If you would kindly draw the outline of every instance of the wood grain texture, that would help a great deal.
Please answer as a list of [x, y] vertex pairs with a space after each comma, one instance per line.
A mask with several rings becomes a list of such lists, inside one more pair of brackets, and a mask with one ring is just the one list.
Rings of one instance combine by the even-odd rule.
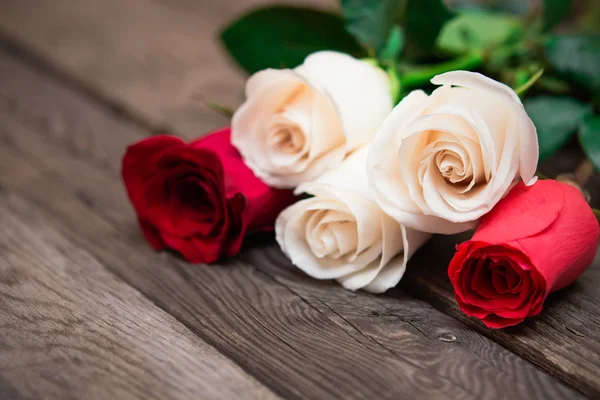
[[[241, 0], [231, 1], [189, 0], [2, 0], [0, 7], [0, 32], [34, 51], [76, 80], [108, 100], [150, 124], [156, 130], [170, 130], [187, 137], [195, 137], [203, 132], [226, 125], [229, 121], [204, 105], [206, 99], [235, 108], [243, 99], [244, 76], [223, 51], [217, 41], [217, 33], [227, 23], [248, 9], [274, 2], [267, 0]], [[276, 3], [315, 5], [329, 8], [337, 6], [337, 0], [281, 0]]]
[[107, 113], [70, 90], [61, 88], [5, 54], [0, 59], [0, 183], [7, 191], [15, 191], [44, 212], [44, 217], [72, 241], [86, 250], [110, 270], [143, 293], [278, 394], [288, 398], [361, 398], [546, 399], [579, 398], [577, 394], [496, 344], [424, 303], [399, 294], [398, 298], [386, 298], [348, 292], [333, 284], [314, 281], [277, 267], [282, 260], [268, 261], [272, 251], [255, 245], [241, 256], [213, 266], [190, 265], [169, 254], [154, 254], [142, 239], [118, 178], [119, 148], [142, 137], [145, 133], [135, 126]]
[[[456, 373], [456, 379], [465, 379], [464, 384], [469, 387], [473, 386], [481, 388], [476, 397], [485, 398], [488, 390], [485, 386], [475, 383], [473, 376], [463, 375], [459, 372], [464, 367], [457, 355], [467, 353], [475, 355], [473, 362], [478, 372], [477, 381], [496, 380], [504, 389], [508, 398], [517, 398], [523, 395], [545, 398], [557, 397], [573, 395], [557, 393], [547, 376], [543, 376], [526, 361], [493, 345], [484, 337], [474, 332], [449, 316], [423, 312], [415, 306], [416, 300], [407, 296], [402, 290], [394, 289], [383, 295], [376, 296], [363, 292], [351, 293], [341, 289], [334, 282], [316, 282], [293, 267], [289, 261], [272, 240], [263, 240], [262, 243], [253, 243], [240, 257], [255, 265], [292, 290], [316, 308], [329, 315], [343, 325], [342, 321], [350, 325], [352, 333], [373, 340], [393, 352], [410, 345], [418, 353], [433, 361], [438, 357], [446, 362], [441, 362], [436, 365], [432, 364], [430, 368], [445, 368]], [[425, 346], [398, 338], [394, 327], [399, 324], [408, 324], [428, 339]], [[413, 264], [413, 268], [424, 268], [426, 264]], [[442, 261], [436, 258], [438, 264]]]
[[[453, 237], [437, 236], [415, 255], [400, 286], [408, 292], [431, 303], [437, 308], [453, 316], [526, 359], [531, 361], [558, 378], [594, 398], [600, 398], [600, 252], [596, 256], [594, 262], [574, 284], [549, 296], [541, 314], [527, 320], [518, 326], [501, 330], [488, 329], [477, 320], [468, 318], [458, 309], [446, 271], [446, 265], [438, 260], [450, 260], [454, 253], [455, 245], [469, 238], [469, 233]], [[419, 268], [418, 265], [427, 265], [427, 268]]]
[[187, 399], [199, 396], [209, 399], [253, 398], [258, 399], [276, 399], [275, 395], [135, 290], [110, 273], [90, 254], [67, 238], [31, 203], [7, 190], [0, 192], [0, 358], [0, 398], [8, 400], [25, 399]]

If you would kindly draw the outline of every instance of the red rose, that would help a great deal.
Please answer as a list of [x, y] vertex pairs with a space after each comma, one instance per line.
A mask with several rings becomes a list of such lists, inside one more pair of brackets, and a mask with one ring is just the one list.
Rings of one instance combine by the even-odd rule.
[[122, 163], [122, 176], [130, 199], [137, 213], [140, 226], [147, 240], [156, 251], [167, 247], [178, 251], [190, 262], [214, 262], [222, 255], [233, 255], [239, 252], [244, 235], [248, 232], [273, 228], [274, 220], [280, 212], [295, 200], [290, 190], [279, 190], [268, 187], [251, 172], [230, 142], [230, 129], [226, 128], [188, 144], [176, 137], [163, 135], [147, 138], [127, 148]]
[[491, 211], [483, 217], [472, 239], [459, 245], [449, 267], [449, 276], [455, 290], [455, 296], [461, 310], [466, 314], [481, 319], [489, 328], [500, 328], [518, 324], [526, 318], [540, 313], [544, 302], [549, 293], [560, 289], [572, 283], [592, 262], [598, 247], [600, 232], [600, 227], [591, 209], [579, 191], [573, 187], [553, 180], [545, 180], [528, 187], [520, 183]]

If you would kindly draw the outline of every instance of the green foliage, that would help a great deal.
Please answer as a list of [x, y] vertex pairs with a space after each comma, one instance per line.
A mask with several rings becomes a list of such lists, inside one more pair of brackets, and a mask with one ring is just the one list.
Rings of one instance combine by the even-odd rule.
[[600, 24], [597, 22], [600, 21], [600, 2], [597, 0], [578, 0], [578, 3], [584, 2], [585, 13], [581, 13], [581, 14], [577, 20], [577, 28], [580, 33], [600, 33]]
[[589, 88], [594, 92], [600, 91], [600, 35], [558, 35], [551, 38], [545, 46], [546, 56], [548, 60], [555, 70], [574, 82]]
[[[293, 6], [275, 6], [258, 9], [244, 15], [225, 28], [221, 35], [222, 42], [233, 58], [249, 73], [267, 68], [296, 67], [311, 53], [322, 50], [336, 50], [351, 54], [385, 70], [389, 78], [391, 92], [396, 102], [414, 88], [431, 89], [430, 79], [436, 75], [453, 70], [476, 70], [512, 86], [524, 100], [525, 107], [537, 129], [542, 160], [553, 154], [578, 132], [581, 145], [593, 164], [600, 170], [600, 116], [594, 115], [592, 105], [600, 106], [600, 29], [596, 18], [600, 13], [600, 0], [587, 0], [584, 14], [564, 28], [571, 29], [570, 34], [552, 34], [552, 29], [568, 16], [574, 0], [542, 0], [543, 7], [529, 9], [525, 1], [517, 0], [452, 0], [457, 14], [446, 7], [443, 0], [340, 0], [342, 17], [325, 12]], [[226, 114], [230, 110], [210, 103], [211, 108]], [[532, 93], [537, 97], [527, 98]]]
[[459, 15], [444, 25], [438, 39], [438, 47], [448, 53], [459, 54], [465, 53], [471, 50], [483, 50], [495, 48], [517, 38], [521, 35], [523, 28], [521, 20], [514, 16], [499, 14], [476, 12], [466, 12]]
[[227, 50], [243, 69], [251, 73], [268, 68], [294, 67], [302, 63], [305, 57], [311, 53], [321, 50], [336, 50], [359, 56], [363, 54], [361, 47], [345, 30], [343, 20], [337, 16], [327, 13], [305, 8], [282, 6], [275, 6], [256, 10], [244, 15], [226, 27], [221, 34], [221, 38]]
[[522, 0], [487, 0], [483, 1], [479, 0], [453, 0], [452, 5], [454, 9], [463, 11], [468, 10], [475, 10], [493, 12], [507, 13], [519, 15], [526, 15], [529, 11], [529, 4], [530, 2]]
[[388, 39], [380, 53], [380, 60], [382, 64], [387, 65], [395, 65], [398, 61], [401, 53], [404, 47], [404, 34], [400, 26], [395, 25], [390, 32]]
[[435, 49], [436, 40], [443, 25], [455, 15], [444, 5], [443, 0], [408, 0], [405, 14], [404, 27], [407, 38], [410, 42], [413, 48], [413, 53], [429, 53]]
[[600, 171], [600, 115], [587, 115], [581, 123], [579, 135], [579, 140], [584, 151], [589, 159], [598, 171]]
[[591, 106], [580, 102], [570, 97], [562, 97], [540, 96], [526, 100], [524, 104], [526, 111], [536, 127], [537, 131], [540, 149], [540, 160], [544, 160], [553, 154], [569, 141], [573, 136], [579, 124], [585, 117], [591, 113]]
[[394, 21], [399, 3], [395, 0], [341, 0], [342, 13], [345, 20], [346, 30], [364, 45], [371, 49], [376, 53], [380, 51], [386, 42], [394, 25]]
[[549, 30], [563, 20], [568, 14], [572, 4], [572, 0], [544, 0], [544, 29]]

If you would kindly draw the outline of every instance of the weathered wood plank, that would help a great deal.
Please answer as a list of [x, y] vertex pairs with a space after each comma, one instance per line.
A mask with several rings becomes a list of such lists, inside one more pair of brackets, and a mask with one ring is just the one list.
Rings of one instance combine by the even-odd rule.
[[[549, 296], [542, 313], [515, 327], [502, 330], [490, 330], [479, 322], [468, 318], [458, 309], [453, 294], [453, 290], [446, 273], [447, 264], [439, 260], [450, 260], [454, 253], [455, 245], [469, 238], [469, 233], [454, 237], [438, 236], [414, 256], [400, 287], [419, 298], [427, 300], [437, 308], [453, 316], [516, 353], [538, 365], [546, 371], [594, 398], [600, 398], [600, 253], [598, 253], [591, 267], [571, 286]], [[427, 268], [418, 268], [426, 264]]]
[[[270, 3], [266, 0], [204, 1], [192, 0], [160, 1], [156, 0], [2, 0], [0, 7], [0, 32], [33, 50], [78, 81], [98, 92], [102, 96], [151, 124], [156, 130], [168, 128], [188, 137], [194, 137], [206, 130], [226, 125], [228, 121], [204, 105], [206, 99], [234, 107], [241, 103], [245, 77], [222, 50], [215, 36], [223, 25], [249, 8]], [[277, 3], [311, 4], [320, 7], [337, 7], [337, 0], [282, 0]]]
[[170, 255], [152, 253], [139, 234], [118, 177], [119, 156], [125, 145], [145, 135], [139, 128], [108, 114], [70, 90], [58, 86], [4, 54], [0, 59], [0, 169], [0, 184], [36, 203], [46, 217], [71, 240], [84, 248], [116, 274], [135, 287], [276, 392], [290, 398], [344, 397], [349, 398], [533, 398], [578, 398], [577, 394], [499, 346], [423, 303], [405, 297], [374, 301], [375, 296], [350, 293], [334, 285], [305, 279], [283, 281], [275, 274], [276, 266], [265, 259], [237, 258], [212, 266], [187, 264]]
[[[459, 352], [456, 347], [473, 354], [483, 363], [478, 362], [479, 377], [487, 374], [491, 380], [493, 375], [505, 389], [507, 397], [517, 397], [523, 393], [544, 398], [557, 396], [556, 389], [549, 386], [548, 376], [542, 377], [537, 370], [530, 368], [529, 362], [515, 357], [490, 344], [485, 338], [464, 327], [461, 323], [447, 315], [422, 313], [413, 306], [415, 300], [396, 288], [389, 293], [377, 296], [361, 292], [354, 294], [339, 289], [333, 282], [316, 282], [295, 269], [272, 240], [263, 240], [262, 245], [253, 245], [241, 257], [268, 273], [275, 279], [291, 289], [316, 308], [338, 320], [346, 321], [355, 332], [379, 343], [392, 351], [407, 344], [398, 338], [393, 327], [399, 323], [407, 323], [430, 340], [425, 348], [421, 348], [418, 342], [414, 344], [416, 351], [435, 359], [434, 354], [452, 359], [454, 354]], [[462, 376], [467, 380], [463, 383], [468, 386], [479, 385], [472, 380], [478, 378]], [[461, 368], [461, 364], [457, 359], [453, 368], [456, 372]], [[486, 389], [482, 388], [482, 393], [477, 393], [477, 397], [485, 397]], [[427, 264], [412, 264], [415, 269]], [[454, 343], [455, 347], [448, 347], [446, 343]], [[441, 260], [436, 258], [438, 265]]]
[[110, 273], [90, 254], [67, 238], [31, 203], [9, 190], [2, 190], [0, 194], [0, 328], [1, 332], [0, 357], [0, 399], [34, 398], [55, 399], [187, 399], [199, 396], [212, 399], [250, 398], [271, 399], [277, 398], [274, 394], [135, 290]]

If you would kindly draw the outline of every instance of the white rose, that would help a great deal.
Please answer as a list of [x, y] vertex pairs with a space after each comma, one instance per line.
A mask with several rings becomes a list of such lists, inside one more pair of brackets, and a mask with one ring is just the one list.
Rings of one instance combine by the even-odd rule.
[[539, 151], [536, 130], [515, 92], [507, 86], [477, 73], [456, 70], [432, 78], [432, 84], [443, 85], [428, 96], [422, 91], [413, 91], [401, 101], [383, 123], [370, 148], [367, 171], [370, 185], [381, 208], [393, 218], [409, 227], [423, 231], [448, 234], [460, 232], [474, 227], [478, 219], [492, 209], [520, 177], [528, 186], [534, 183]]
[[348, 153], [365, 144], [371, 142], [381, 123], [393, 107], [388, 78], [382, 70], [345, 54], [331, 51], [321, 51], [308, 56], [302, 65], [294, 69], [269, 69], [258, 72], [249, 78], [246, 85], [246, 101], [235, 113], [232, 120], [232, 143], [240, 151], [246, 163], [258, 177], [271, 186], [283, 188], [292, 188], [305, 181], [315, 179], [327, 170], [337, 167]]
[[316, 181], [301, 184], [295, 192], [305, 192], [315, 196], [299, 201], [282, 212], [276, 222], [276, 238], [283, 251], [295, 265], [311, 276], [318, 279], [335, 279], [344, 287], [351, 290], [363, 289], [375, 293], [381, 293], [396, 285], [403, 275], [409, 258], [431, 235], [405, 228], [384, 213], [371, 197], [366, 176], [366, 163], [367, 149], [363, 148], [349, 156], [338, 169], [330, 171]]

